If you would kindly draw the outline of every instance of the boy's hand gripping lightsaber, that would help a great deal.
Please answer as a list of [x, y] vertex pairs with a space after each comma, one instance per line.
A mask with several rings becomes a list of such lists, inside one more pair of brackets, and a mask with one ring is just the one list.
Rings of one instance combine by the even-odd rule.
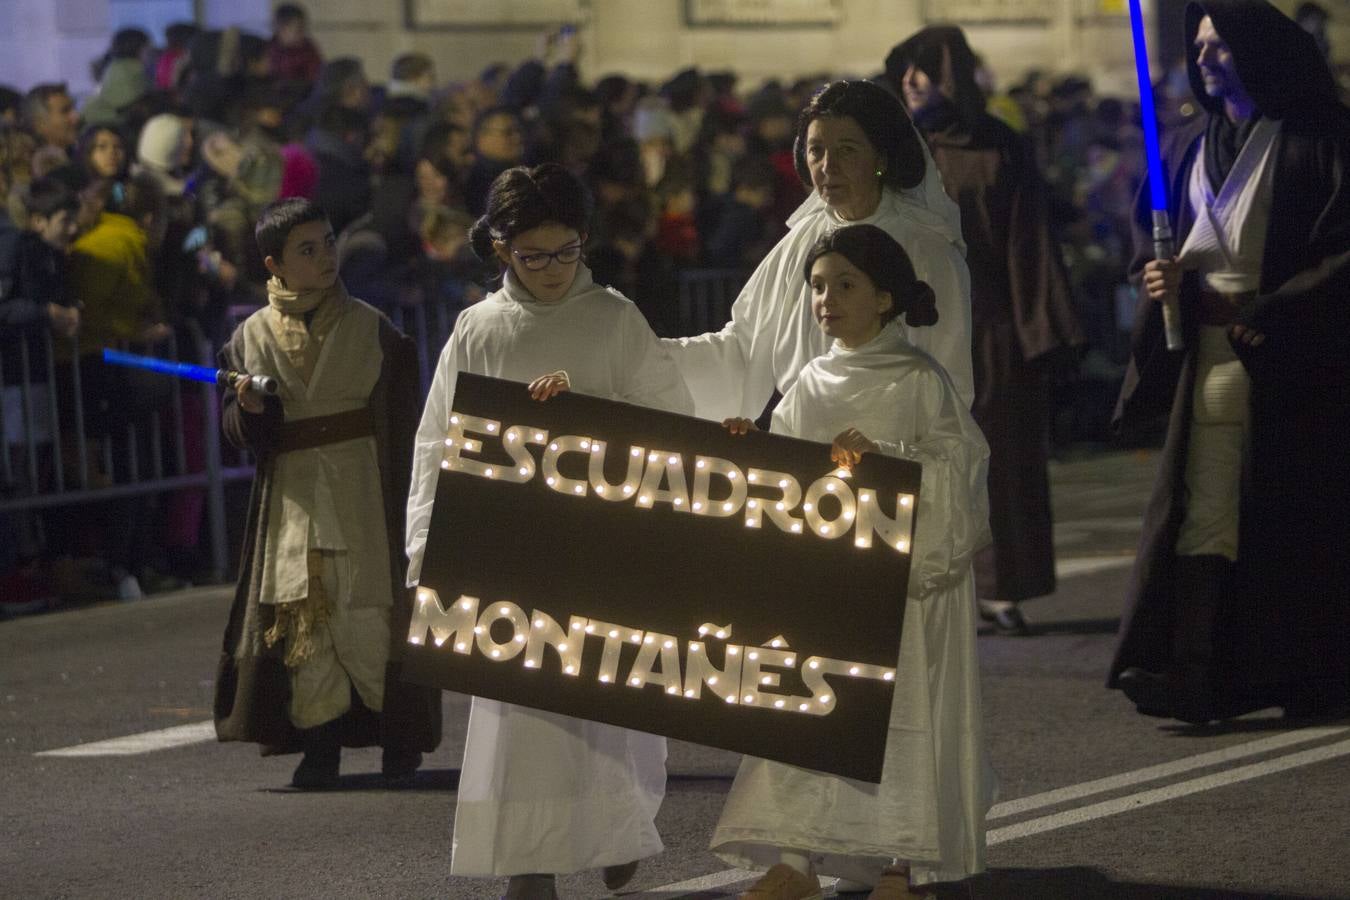
[[276, 394], [278, 382], [270, 376], [256, 375], [225, 369], [215, 369], [204, 366], [168, 361], [150, 357], [141, 356], [105, 348], [102, 355], [104, 362], [117, 365], [132, 367], [202, 382], [217, 384], [231, 388], [237, 388], [240, 382], [247, 380], [253, 388], [267, 394]]
[[[1152, 214], [1152, 232], [1155, 260], [1166, 260], [1174, 257], [1173, 236], [1168, 215], [1167, 191], [1161, 161], [1154, 97], [1150, 75], [1140, 0], [1130, 0], [1130, 13], [1147, 162]], [[1163, 303], [1163, 317], [1166, 345], [1168, 350], [1181, 350], [1184, 346], [1180, 323], [1180, 313], [1175, 300]]]

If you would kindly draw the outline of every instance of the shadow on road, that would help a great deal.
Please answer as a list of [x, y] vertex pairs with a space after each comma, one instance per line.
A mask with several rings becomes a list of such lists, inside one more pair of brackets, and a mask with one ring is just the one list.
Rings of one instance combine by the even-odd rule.
[[[1036, 620], [1032, 624], [1034, 636], [1051, 635], [1079, 635], [1114, 634], [1119, 630], [1120, 617], [1107, 618], [1074, 620], [1058, 622], [1047, 622]], [[982, 629], [979, 633], [992, 633], [992, 629]]]
[[408, 791], [429, 792], [444, 791], [453, 792], [458, 790], [460, 775], [460, 769], [427, 769], [419, 769], [411, 786], [399, 788], [393, 788], [387, 785], [382, 775], [375, 773], [350, 774], [340, 776], [338, 786], [328, 791], [301, 790], [290, 786], [258, 789], [262, 793], [294, 793], [298, 794], [355, 792], [360, 791], [386, 791], [395, 792]]
[[1191, 738], [1206, 738], [1231, 734], [1259, 733], [1275, 731], [1290, 731], [1305, 727], [1345, 725], [1350, 724], [1350, 720], [1344, 713], [1317, 718], [1296, 718], [1279, 715], [1273, 708], [1262, 713], [1260, 718], [1241, 718], [1200, 725], [1194, 725], [1177, 722], [1160, 726], [1158, 730], [1174, 737]]
[[[338, 786], [328, 791], [301, 790], [288, 785], [258, 789], [260, 793], [298, 794], [379, 791], [454, 792], [458, 790], [461, 773], [459, 769], [419, 769], [411, 786], [392, 789], [377, 772], [340, 775]], [[733, 780], [734, 774], [688, 774], [670, 773], [667, 778], [668, 783], [681, 783], [695, 785], [702, 783], [719, 783], [719, 790], [725, 790], [725, 784]]]

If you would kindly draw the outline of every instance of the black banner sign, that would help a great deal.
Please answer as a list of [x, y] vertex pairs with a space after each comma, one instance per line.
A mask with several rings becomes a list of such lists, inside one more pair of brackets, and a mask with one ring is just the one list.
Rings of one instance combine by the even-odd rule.
[[897, 662], [921, 467], [914, 463], [869, 453], [851, 472], [835, 469], [825, 445], [763, 433], [733, 437], [716, 423], [572, 393], [539, 403], [519, 383], [460, 373], [406, 654], [404, 677], [451, 690], [621, 726], [879, 783]]

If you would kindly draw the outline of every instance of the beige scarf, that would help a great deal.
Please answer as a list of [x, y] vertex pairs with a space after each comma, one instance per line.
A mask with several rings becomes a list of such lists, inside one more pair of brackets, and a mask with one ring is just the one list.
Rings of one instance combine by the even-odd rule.
[[[267, 321], [276, 340], [294, 368], [301, 373], [302, 379], [308, 385], [322, 348], [323, 340], [340, 319], [351, 299], [342, 281], [338, 278], [329, 289], [298, 293], [286, 288], [280, 279], [274, 276], [267, 283], [269, 310]], [[312, 311], [314, 315], [307, 325], [304, 317]]]
[[[269, 307], [268, 324], [275, 338], [290, 362], [308, 384], [315, 370], [324, 339], [339, 321], [351, 299], [340, 278], [328, 289], [298, 293], [285, 287], [279, 278], [273, 276], [267, 284]], [[276, 610], [276, 620], [263, 637], [269, 648], [283, 638], [287, 639], [284, 660], [287, 667], [297, 667], [311, 657], [315, 650], [313, 634], [328, 618], [328, 598], [321, 579], [322, 563], [320, 551], [310, 550], [307, 559], [310, 589], [307, 597], [300, 601], [281, 605]], [[312, 311], [314, 314], [307, 326], [305, 316]]]

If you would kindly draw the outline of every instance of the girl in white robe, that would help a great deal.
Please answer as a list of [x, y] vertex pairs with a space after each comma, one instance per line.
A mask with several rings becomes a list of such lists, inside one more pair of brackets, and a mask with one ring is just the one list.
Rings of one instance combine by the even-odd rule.
[[[693, 403], [676, 368], [634, 304], [616, 292], [595, 284], [579, 256], [587, 224], [588, 202], [583, 185], [558, 165], [543, 165], [534, 169], [514, 168], [500, 175], [491, 189], [487, 212], [471, 231], [474, 250], [481, 258], [500, 258], [505, 270], [502, 288], [461, 313], [439, 360], [419, 430], [408, 511], [409, 585], [419, 579], [458, 371], [529, 382], [532, 395], [542, 401], [565, 389], [687, 414]], [[473, 699], [455, 814], [451, 872], [467, 876], [512, 876], [508, 897], [555, 897], [553, 874], [601, 868], [611, 889], [628, 880], [638, 861], [664, 849], [653, 820], [664, 795], [666, 743], [661, 737], [480, 698]]]
[[[970, 283], [957, 205], [946, 195], [937, 167], [900, 101], [870, 81], [839, 81], [823, 89], [801, 114], [794, 149], [798, 174], [813, 193], [788, 220], [789, 231], [757, 267], [731, 307], [731, 320], [718, 332], [665, 341], [693, 394], [698, 416], [715, 420], [736, 417], [758, 418], [775, 389], [786, 394], [805, 364], [829, 350], [830, 341], [812, 319], [809, 289], [800, 276], [808, 252], [821, 236], [849, 224], [873, 224], [886, 232], [908, 252], [918, 277], [934, 289], [940, 321], [927, 328], [901, 328], [910, 342], [933, 357], [947, 371], [967, 409], [974, 400]], [[818, 123], [853, 125], [857, 132], [838, 142], [817, 138]], [[850, 192], [840, 193], [837, 185], [851, 178], [855, 181]]]
[[[773, 414], [772, 431], [832, 445], [834, 460], [851, 466], [867, 451], [918, 461], [923, 468], [902, 638], [881, 784], [876, 785], [748, 757], [743, 760], [715, 832], [711, 849], [724, 860], [741, 867], [771, 868], [746, 898], [795, 900], [820, 896], [816, 874], [832, 875], [873, 887], [873, 898], [909, 897], [908, 882], [956, 881], [984, 870], [984, 818], [993, 798], [994, 780], [983, 741], [975, 634], [975, 598], [971, 556], [988, 541], [986, 478], [988, 446], [946, 373], [932, 358], [909, 343], [894, 315], [903, 310], [911, 328], [936, 319], [931, 288], [916, 279], [904, 251], [881, 230], [867, 225], [844, 228], [820, 240], [806, 259], [813, 314], [833, 343], [828, 353], [808, 363]], [[745, 419], [730, 419], [727, 427], [738, 434], [754, 426]]]

